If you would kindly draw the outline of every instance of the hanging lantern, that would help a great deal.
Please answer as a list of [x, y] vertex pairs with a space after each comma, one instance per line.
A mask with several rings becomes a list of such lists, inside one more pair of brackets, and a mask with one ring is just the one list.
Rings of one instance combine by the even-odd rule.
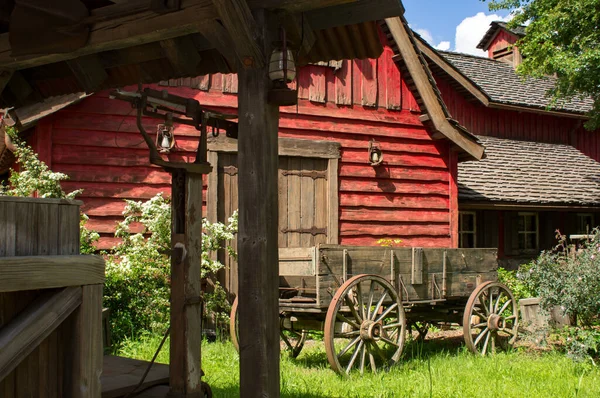
[[369, 162], [371, 166], [376, 166], [380, 165], [383, 161], [383, 154], [381, 149], [380, 148], [378, 143], [373, 139], [369, 142], [368, 152], [369, 158]]
[[286, 85], [296, 79], [296, 68], [292, 52], [288, 47], [288, 43], [286, 37], [285, 29], [281, 28], [281, 41], [275, 44], [275, 48], [270, 56], [269, 65], [269, 77], [273, 82], [273, 88], [269, 90], [268, 99], [270, 103], [282, 106], [297, 105], [297, 90], [292, 90]]
[[169, 117], [168, 115], [165, 124], [157, 124], [156, 146], [160, 153], [169, 153], [175, 145], [175, 139], [173, 126], [172, 121], [172, 115]]

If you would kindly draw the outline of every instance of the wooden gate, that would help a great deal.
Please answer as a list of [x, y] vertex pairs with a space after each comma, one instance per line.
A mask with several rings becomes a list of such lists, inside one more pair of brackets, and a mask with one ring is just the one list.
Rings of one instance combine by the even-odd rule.
[[[280, 256], [287, 256], [296, 252], [295, 248], [307, 248], [323, 243], [337, 243], [338, 235], [338, 203], [337, 172], [339, 152], [339, 145], [335, 143], [316, 141], [281, 139], [280, 143], [279, 174], [279, 220], [278, 239], [280, 250]], [[216, 172], [209, 180], [208, 211], [210, 219], [226, 222], [238, 207], [238, 179], [237, 154], [233, 151], [220, 151], [211, 157], [213, 165], [217, 163]], [[220, 282], [229, 293], [237, 294], [237, 262], [223, 251], [218, 257], [226, 265], [226, 271], [219, 276]], [[323, 146], [327, 146], [327, 151], [320, 150]], [[231, 243], [237, 247], [237, 240]], [[297, 141], [301, 141], [300, 149]], [[331, 150], [332, 145], [336, 150]]]

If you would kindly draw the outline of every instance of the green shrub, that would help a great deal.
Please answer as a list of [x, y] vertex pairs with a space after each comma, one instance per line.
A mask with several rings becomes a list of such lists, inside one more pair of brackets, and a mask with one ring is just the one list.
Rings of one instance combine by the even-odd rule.
[[[125, 218], [118, 224], [115, 235], [122, 240], [107, 257], [106, 276], [104, 295], [104, 304], [110, 311], [111, 333], [116, 346], [126, 338], [137, 338], [146, 332], [161, 333], [168, 327], [169, 317], [170, 282], [170, 258], [168, 254], [171, 247], [171, 206], [169, 200], [159, 194], [146, 202], [128, 201], [123, 214]], [[213, 258], [212, 253], [220, 249], [233, 238], [237, 228], [237, 213], [229, 221], [228, 225], [213, 223], [203, 220], [202, 257], [202, 278], [210, 277], [224, 266]], [[225, 293], [217, 283], [213, 292], [205, 294], [205, 304], [209, 314], [218, 320], [226, 320], [229, 309]], [[144, 227], [141, 233], [131, 233], [132, 223], [139, 223]], [[232, 255], [236, 254], [228, 247]]]
[[527, 272], [528, 266], [520, 266], [519, 271], [511, 270], [507, 270], [501, 267], [498, 268], [498, 276], [499, 282], [507, 286], [512, 292], [514, 297], [517, 301], [524, 298], [536, 297], [535, 293], [532, 289], [520, 276], [523, 272]]
[[37, 155], [30, 146], [26, 145], [18, 136], [15, 130], [10, 127], [6, 127], [6, 132], [11, 138], [16, 148], [15, 154], [16, 160], [20, 167], [18, 171], [10, 169], [9, 186], [0, 187], [0, 194], [11, 196], [27, 197], [32, 195], [37, 192], [38, 197], [45, 198], [60, 198], [73, 199], [76, 195], [80, 194], [83, 190], [77, 190], [66, 194], [61, 187], [60, 182], [70, 179], [66, 174], [53, 172], [48, 167], [43, 161], [40, 161]]
[[551, 251], [543, 251], [538, 258], [531, 263], [529, 269], [520, 274], [526, 285], [531, 287], [541, 299], [541, 307], [548, 312], [554, 307], [563, 307], [566, 315], [577, 322], [580, 327], [567, 330], [566, 349], [571, 356], [580, 356], [585, 355], [597, 358], [600, 345], [600, 333], [597, 326], [600, 320], [600, 230], [596, 229], [592, 233], [591, 239], [585, 241], [577, 248], [567, 244], [565, 236], [558, 234], [558, 245]]

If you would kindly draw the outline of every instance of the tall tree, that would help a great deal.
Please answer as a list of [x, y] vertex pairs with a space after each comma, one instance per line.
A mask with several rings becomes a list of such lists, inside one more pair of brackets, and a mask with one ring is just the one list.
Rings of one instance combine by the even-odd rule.
[[557, 77], [557, 84], [550, 94], [554, 100], [567, 99], [578, 96], [583, 97], [591, 97], [594, 101], [593, 108], [589, 113], [590, 119], [585, 125], [587, 129], [600, 129], [600, 0], [488, 0], [491, 10], [506, 9], [514, 12], [514, 18], [510, 21], [509, 26], [526, 25], [526, 34], [517, 44], [523, 57], [523, 62], [517, 70], [520, 74], [538, 77], [553, 75]]

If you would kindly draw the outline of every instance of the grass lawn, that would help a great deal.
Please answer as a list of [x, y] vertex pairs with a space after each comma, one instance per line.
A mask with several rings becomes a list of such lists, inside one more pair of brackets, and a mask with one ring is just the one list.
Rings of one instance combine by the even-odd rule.
[[[309, 341], [297, 359], [291, 360], [284, 354], [281, 361], [281, 397], [290, 397], [462, 397], [600, 397], [600, 370], [589, 363], [576, 363], [558, 352], [542, 353], [529, 353], [517, 350], [484, 358], [471, 355], [456, 339], [443, 341], [438, 339], [419, 343], [407, 343], [401, 362], [390, 371], [378, 374], [354, 375], [350, 378], [343, 378], [330, 370], [322, 341]], [[202, 347], [202, 365], [206, 374], [205, 379], [211, 386], [215, 397], [239, 397], [239, 356], [230, 342], [205, 343]], [[150, 360], [160, 341], [160, 337], [148, 337], [136, 342], [127, 342], [118, 355]], [[168, 344], [164, 345], [157, 362], [168, 363]]]

